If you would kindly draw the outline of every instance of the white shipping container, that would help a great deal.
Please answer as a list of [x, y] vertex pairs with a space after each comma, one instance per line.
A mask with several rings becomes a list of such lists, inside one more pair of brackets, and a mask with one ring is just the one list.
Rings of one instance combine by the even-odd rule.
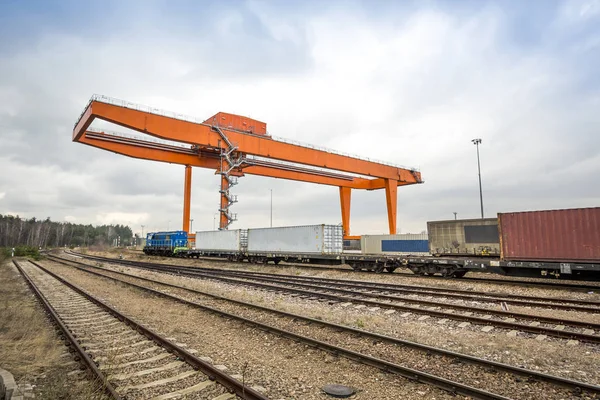
[[340, 254], [343, 250], [343, 235], [342, 226], [334, 225], [323, 225], [298, 226], [286, 227], [268, 228], [248, 229], [248, 253], [304, 253], [327, 254]]
[[235, 230], [200, 231], [196, 233], [195, 246], [196, 250], [222, 252], [238, 252], [245, 251], [245, 247], [247, 242], [247, 230], [241, 229]]

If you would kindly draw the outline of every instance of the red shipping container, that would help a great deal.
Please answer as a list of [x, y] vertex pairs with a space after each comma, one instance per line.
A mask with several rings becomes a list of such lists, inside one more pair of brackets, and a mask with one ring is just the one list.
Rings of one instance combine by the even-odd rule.
[[259, 135], [266, 135], [267, 133], [266, 123], [238, 115], [220, 112], [204, 121], [205, 124], [208, 124], [221, 127], [254, 134]]
[[590, 262], [600, 262], [600, 207], [595, 208], [587, 208], [510, 213], [499, 213], [498, 218], [501, 252], [501, 256], [503, 260], [524, 261]]

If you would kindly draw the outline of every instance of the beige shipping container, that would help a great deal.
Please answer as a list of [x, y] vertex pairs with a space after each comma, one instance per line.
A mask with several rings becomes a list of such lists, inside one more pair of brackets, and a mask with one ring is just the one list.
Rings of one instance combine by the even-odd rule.
[[500, 247], [498, 229], [498, 222], [497, 218], [487, 218], [483, 219], [448, 220], [444, 221], [429, 221], [427, 224], [429, 236], [429, 247], [431, 255], [463, 255], [467, 256], [482, 255], [500, 255]]
[[364, 254], [380, 254], [384, 253], [388, 254], [409, 255], [429, 255], [428, 240], [428, 235], [424, 233], [422, 234], [369, 235], [362, 235], [360, 241], [361, 252]]

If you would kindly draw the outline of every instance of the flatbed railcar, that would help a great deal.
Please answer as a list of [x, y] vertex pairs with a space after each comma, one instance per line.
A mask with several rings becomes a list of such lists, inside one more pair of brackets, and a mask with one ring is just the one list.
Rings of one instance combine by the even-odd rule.
[[569, 277], [581, 279], [600, 280], [600, 263], [565, 263], [526, 261], [522, 262], [510, 261], [503, 261], [498, 258], [488, 257], [444, 257], [399, 255], [401, 256], [388, 255], [345, 253], [333, 255], [296, 253], [218, 252], [189, 249], [176, 253], [177, 257], [194, 258], [209, 257], [222, 258], [238, 262], [246, 261], [251, 263], [260, 264], [272, 263], [277, 264], [281, 262], [314, 264], [319, 265], [349, 265], [354, 271], [393, 272], [399, 268], [406, 268], [418, 275], [438, 275], [458, 278], [462, 277], [468, 272], [489, 272], [497, 274], [510, 276], [551, 277]]

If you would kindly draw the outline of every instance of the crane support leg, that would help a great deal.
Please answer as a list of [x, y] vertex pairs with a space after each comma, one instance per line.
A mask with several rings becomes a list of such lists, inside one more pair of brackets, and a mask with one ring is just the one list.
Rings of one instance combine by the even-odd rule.
[[192, 171], [192, 167], [190, 165], [186, 165], [185, 168], [184, 194], [183, 217], [182, 230], [183, 230], [189, 233], [190, 223], [190, 216], [191, 194]]
[[396, 234], [397, 208], [397, 180], [387, 179], [386, 178], [385, 183], [386, 200], [388, 214], [389, 232], [391, 234]]
[[229, 182], [223, 174], [221, 177], [221, 186], [220, 207], [219, 230], [227, 229], [229, 224], [229, 220], [227, 217], [227, 213], [229, 202], [226, 194], [229, 188]]
[[343, 234], [345, 238], [350, 235], [350, 217], [351, 195], [351, 187], [339, 187], [340, 200], [342, 217]]

